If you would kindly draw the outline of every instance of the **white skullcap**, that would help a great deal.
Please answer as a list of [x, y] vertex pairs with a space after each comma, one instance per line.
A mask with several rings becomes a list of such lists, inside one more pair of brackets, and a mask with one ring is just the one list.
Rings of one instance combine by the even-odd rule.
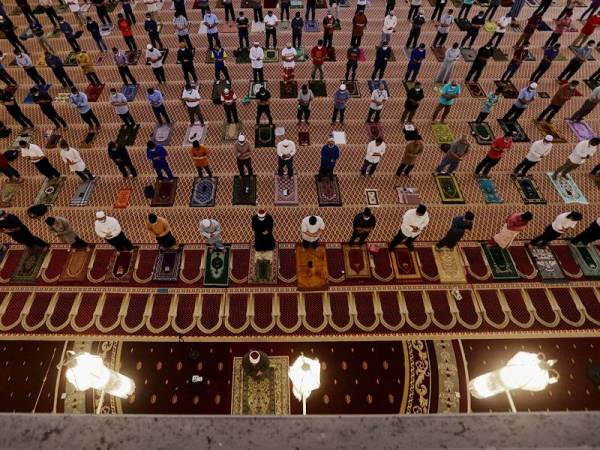
[[240, 142], [244, 142], [246, 139], [245, 135], [241, 133], [240, 133], [238, 137], [238, 141]]
[[549, 142], [552, 142], [554, 138], [553, 137], [552, 135], [546, 135], [544, 139], [545, 140]]
[[339, 89], [343, 91], [346, 90], [346, 86], [345, 84], [341, 84], [339, 88]]
[[147, 49], [149, 50], [153, 49], [153, 46], [151, 44], [147, 44]]
[[538, 86], [536, 82], [532, 82], [529, 87], [533, 89], [537, 89]]
[[101, 219], [105, 217], [106, 217], [105, 212], [103, 211], [97, 211], [95, 215], [97, 219]]
[[210, 220], [208, 219], [203, 219], [201, 222], [201, 224], [203, 228], [207, 228], [210, 227]]

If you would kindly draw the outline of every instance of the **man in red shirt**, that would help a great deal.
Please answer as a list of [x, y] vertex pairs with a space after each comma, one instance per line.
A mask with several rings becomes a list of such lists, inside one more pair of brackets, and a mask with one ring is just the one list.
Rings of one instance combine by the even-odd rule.
[[513, 140], [510, 136], [506, 135], [495, 139], [494, 139], [488, 152], [484, 159], [478, 164], [475, 170], [475, 175], [478, 176], [484, 175], [484, 176], [488, 175], [489, 171], [497, 164], [505, 153], [511, 148]]
[[596, 14], [588, 19], [585, 24], [580, 31], [580, 33], [575, 40], [570, 44], [573, 46], [578, 47], [582, 44], [587, 41], [594, 32], [596, 27], [600, 25], [600, 15]]
[[20, 183], [24, 180], [20, 176], [19, 172], [11, 166], [9, 161], [4, 154], [5, 153], [0, 153], [0, 173], [1, 173], [8, 177], [11, 182], [16, 182]]
[[132, 26], [130, 21], [124, 17], [122, 13], [119, 13], [117, 16], [118, 19], [117, 24], [127, 45], [129, 50], [133, 51], [137, 50], [137, 46], [134, 38], [133, 33], [131, 28]]
[[323, 39], [325, 47], [330, 48], [332, 47], [332, 42], [333, 34], [335, 26], [335, 19], [329, 11], [323, 20], [323, 28], [324, 30]]
[[237, 123], [239, 122], [236, 104], [237, 96], [232, 89], [225, 88], [222, 92], [220, 99], [223, 104], [226, 116], [227, 123]]
[[327, 49], [323, 45], [323, 40], [319, 39], [316, 46], [311, 49], [311, 57], [313, 64], [311, 75], [311, 79], [315, 81], [316, 73], [318, 70], [322, 81], [324, 77], [322, 66], [326, 58], [327, 54]]

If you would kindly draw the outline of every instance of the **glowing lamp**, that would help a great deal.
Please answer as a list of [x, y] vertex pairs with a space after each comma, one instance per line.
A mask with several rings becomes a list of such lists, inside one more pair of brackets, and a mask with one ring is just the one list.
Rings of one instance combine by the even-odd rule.
[[293, 385], [293, 393], [295, 397], [303, 403], [303, 414], [306, 415], [306, 400], [310, 395], [312, 391], [320, 387], [320, 365], [319, 361], [304, 357], [304, 355], [301, 355], [290, 368], [288, 375]]
[[78, 391], [84, 391], [91, 388], [122, 398], [126, 398], [134, 392], [135, 386], [133, 380], [105, 366], [102, 358], [98, 356], [85, 352], [74, 355], [67, 363], [66, 378]]

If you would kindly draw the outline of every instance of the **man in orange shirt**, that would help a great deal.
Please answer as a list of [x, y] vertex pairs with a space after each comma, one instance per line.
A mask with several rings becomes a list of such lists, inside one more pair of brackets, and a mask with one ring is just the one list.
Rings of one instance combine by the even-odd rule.
[[319, 39], [316, 46], [312, 48], [311, 53], [311, 57], [313, 64], [311, 75], [311, 79], [315, 81], [316, 73], [318, 70], [320, 75], [320, 80], [323, 80], [324, 75], [322, 67], [327, 55], [327, 49], [324, 47], [322, 39]]
[[513, 142], [511, 137], [507, 135], [499, 137], [493, 140], [489, 150], [485, 157], [477, 166], [475, 170], [475, 175], [478, 176], [484, 175], [485, 177], [493, 167], [498, 164], [503, 155], [511, 148]]
[[124, 17], [122, 13], [119, 13], [117, 16], [118, 19], [117, 24], [127, 45], [129, 50], [133, 51], [137, 50], [137, 46], [135, 41], [131, 27], [132, 27], [131, 23], [128, 19]]
[[352, 21], [352, 32], [351, 41], [350, 45], [360, 47], [360, 46], [364, 32], [364, 29], [367, 24], [367, 18], [362, 10], [358, 10], [355, 15]]
[[204, 144], [200, 144], [196, 139], [192, 144], [191, 155], [199, 177], [204, 178], [203, 172], [205, 171], [208, 177], [212, 177], [212, 172], [209, 166], [208, 153], [206, 146]]
[[600, 25], [600, 15], [596, 14], [588, 19], [583, 27], [581, 28], [580, 33], [577, 37], [572, 43], [571, 46], [578, 47], [588, 40], [594, 32], [596, 28]]
[[176, 246], [176, 240], [172, 234], [169, 222], [164, 218], [151, 213], [148, 215], [148, 219], [146, 224], [146, 228], [155, 238], [161, 249], [169, 249]]

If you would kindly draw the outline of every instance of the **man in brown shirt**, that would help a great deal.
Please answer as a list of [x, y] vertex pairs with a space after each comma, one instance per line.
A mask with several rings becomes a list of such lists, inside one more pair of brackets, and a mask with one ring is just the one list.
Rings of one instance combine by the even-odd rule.
[[522, 46], [515, 47], [514, 51], [513, 56], [501, 78], [502, 81], [510, 81], [510, 80], [518, 70], [522, 64], [523, 61], [528, 57], [529, 51], [529, 43], [525, 42]]
[[351, 41], [350, 45], [353, 46], [360, 47], [360, 46], [364, 32], [364, 29], [367, 24], [367, 18], [362, 10], [358, 10], [355, 15], [352, 22], [353, 27], [352, 28], [352, 34]]
[[191, 155], [199, 177], [203, 178], [203, 171], [205, 171], [208, 177], [212, 177], [212, 172], [209, 166], [208, 156], [208, 152], [206, 147], [204, 144], [200, 144], [196, 139], [192, 144]]
[[245, 135], [240, 133], [238, 139], [234, 145], [234, 149], [236, 157], [237, 164], [240, 176], [253, 176], [253, 171], [251, 161], [251, 146], [247, 141]]
[[409, 176], [410, 172], [413, 168], [416, 162], [417, 157], [423, 152], [424, 147], [422, 139], [419, 137], [414, 140], [407, 143], [405, 147], [405, 151], [403, 157], [399, 166], [396, 172], [396, 176], [400, 176], [402, 175]]
[[170, 249], [176, 246], [176, 240], [172, 234], [169, 222], [164, 218], [151, 213], [148, 215], [148, 219], [146, 224], [146, 228], [155, 238], [161, 249]]
[[571, 81], [562, 85], [556, 92], [552, 98], [550, 103], [540, 114], [535, 121], [544, 121], [551, 122], [554, 116], [573, 95], [575, 95], [576, 89], [579, 83], [578, 81]]

